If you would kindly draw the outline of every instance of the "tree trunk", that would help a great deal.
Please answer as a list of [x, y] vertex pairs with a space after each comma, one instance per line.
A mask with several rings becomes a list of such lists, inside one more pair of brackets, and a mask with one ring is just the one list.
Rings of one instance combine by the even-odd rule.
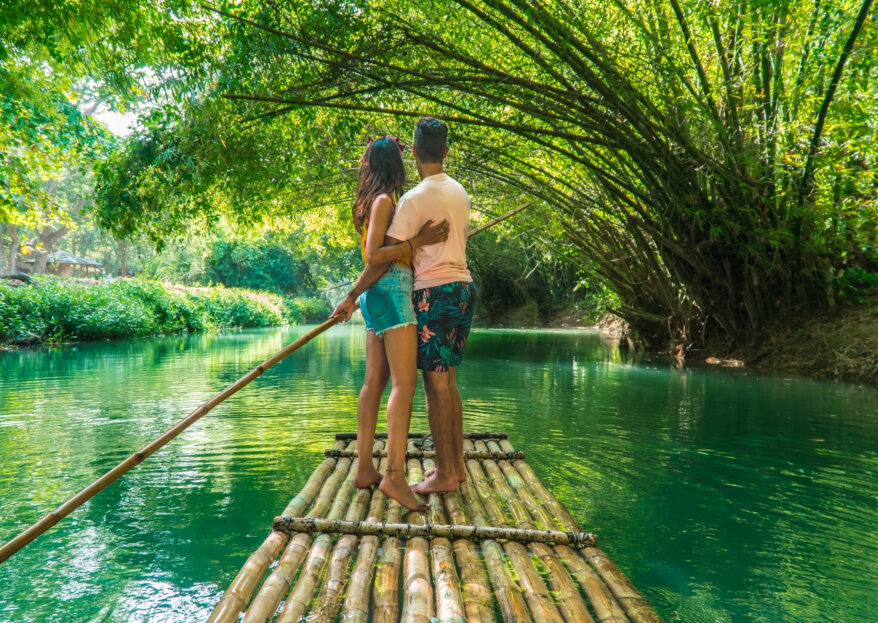
[[7, 232], [10, 237], [10, 247], [7, 259], [7, 273], [15, 273], [17, 268], [17, 256], [19, 249], [19, 242], [17, 229], [17, 225], [13, 224], [7, 224]]
[[120, 264], [120, 273], [121, 277], [128, 277], [127, 256], [127, 241], [123, 240], [118, 241], [117, 251], [118, 257]]
[[42, 246], [35, 250], [34, 274], [40, 274], [45, 273], [49, 254], [51, 253], [56, 242], [62, 238], [68, 231], [67, 226], [60, 226], [56, 228], [52, 228], [46, 225], [40, 233], [38, 238]]

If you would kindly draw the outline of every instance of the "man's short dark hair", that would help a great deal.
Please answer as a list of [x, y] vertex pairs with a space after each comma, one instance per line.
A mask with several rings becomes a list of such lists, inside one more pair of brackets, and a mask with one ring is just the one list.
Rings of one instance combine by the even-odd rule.
[[414, 146], [421, 161], [425, 163], [441, 163], [444, 158], [447, 145], [447, 139], [448, 129], [445, 123], [434, 117], [422, 117], [417, 124], [414, 136]]

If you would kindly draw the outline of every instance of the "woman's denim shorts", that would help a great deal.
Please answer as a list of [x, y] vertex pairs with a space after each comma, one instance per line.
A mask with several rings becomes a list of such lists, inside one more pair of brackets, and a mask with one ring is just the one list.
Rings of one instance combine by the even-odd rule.
[[411, 324], [416, 325], [417, 321], [412, 302], [413, 275], [412, 269], [394, 262], [374, 285], [363, 293], [359, 299], [361, 312], [365, 322], [367, 331], [374, 331], [377, 337], [381, 337], [385, 331]]

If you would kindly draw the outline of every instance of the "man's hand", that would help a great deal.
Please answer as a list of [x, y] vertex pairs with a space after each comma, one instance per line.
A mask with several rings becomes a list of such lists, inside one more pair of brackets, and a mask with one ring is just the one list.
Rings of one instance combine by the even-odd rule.
[[412, 239], [413, 247], [427, 246], [446, 241], [449, 233], [449, 225], [447, 220], [443, 220], [437, 224], [431, 219], [422, 225], [417, 235]]
[[352, 314], [358, 307], [358, 302], [348, 295], [339, 303], [332, 313], [332, 317], [339, 315], [343, 315], [344, 317], [343, 321], [346, 322], [350, 320]]

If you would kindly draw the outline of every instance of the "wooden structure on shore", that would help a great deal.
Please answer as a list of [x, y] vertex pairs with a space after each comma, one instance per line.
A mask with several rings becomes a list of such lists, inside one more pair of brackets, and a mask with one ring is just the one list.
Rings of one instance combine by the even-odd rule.
[[[627, 578], [597, 546], [595, 535], [582, 532], [578, 523], [540, 480], [503, 434], [470, 433], [464, 443], [468, 479], [456, 493], [430, 495], [427, 512], [409, 512], [374, 489], [357, 490], [353, 483], [356, 470], [355, 434], [337, 435], [336, 444], [275, 522], [267, 538], [247, 560], [209, 617], [210, 623], [239, 621], [249, 622], [366, 622], [461, 623], [466, 622], [657, 623], [661, 620]], [[406, 470], [410, 484], [420, 481], [433, 466], [433, 453], [423, 448], [424, 434], [410, 434]], [[371, 458], [382, 473], [386, 466], [384, 443], [379, 435]]]

